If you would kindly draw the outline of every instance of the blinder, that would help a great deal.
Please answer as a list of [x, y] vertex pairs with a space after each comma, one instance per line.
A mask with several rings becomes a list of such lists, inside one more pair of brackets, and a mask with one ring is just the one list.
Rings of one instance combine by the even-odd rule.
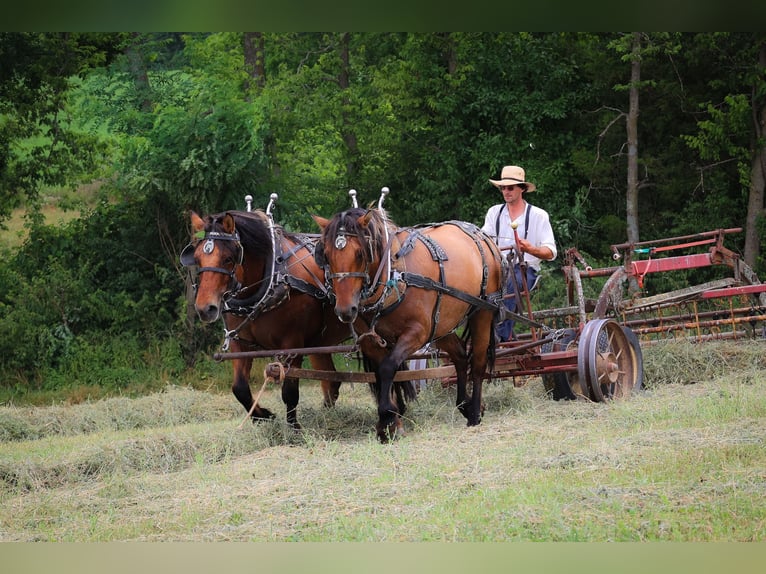
[[183, 249], [180, 255], [180, 261], [181, 265], [186, 267], [196, 265], [196, 258], [195, 256], [196, 244], [190, 243]]
[[314, 259], [317, 265], [321, 268], [325, 268], [327, 264], [327, 261], [324, 250], [324, 245], [322, 241], [318, 241], [315, 246], [314, 251]]

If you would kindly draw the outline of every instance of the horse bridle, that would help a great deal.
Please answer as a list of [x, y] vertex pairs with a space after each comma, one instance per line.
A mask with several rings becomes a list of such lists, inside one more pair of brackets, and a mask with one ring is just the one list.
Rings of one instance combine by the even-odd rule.
[[[391, 242], [392, 238], [388, 238], [388, 230], [386, 229], [387, 241], [374, 278], [370, 279], [369, 267], [375, 257], [374, 244], [371, 237], [364, 234], [350, 233], [341, 225], [335, 238], [334, 245], [337, 250], [343, 250], [347, 244], [347, 236], [357, 237], [361, 244], [362, 238], [367, 243], [369, 255], [366, 261], [364, 271], [331, 273], [326, 259], [323, 248], [315, 250], [315, 260], [325, 271], [325, 280], [329, 288], [333, 279], [354, 278], [361, 278], [363, 282], [360, 297], [363, 302], [372, 297], [379, 282], [384, 267], [389, 267], [389, 277], [392, 271], [390, 257]], [[385, 290], [380, 299], [385, 299]], [[369, 307], [376, 308], [377, 303]]]
[[235, 292], [242, 287], [236, 277], [236, 271], [238, 267], [242, 265], [244, 254], [239, 235], [236, 231], [231, 234], [222, 232], [210, 231], [205, 232], [199, 232], [198, 237], [199, 241], [193, 242], [187, 245], [182, 251], [180, 257], [180, 263], [186, 267], [196, 265], [196, 257], [195, 252], [200, 242], [204, 241], [203, 248], [203, 252], [207, 254], [212, 253], [215, 247], [215, 241], [231, 241], [235, 243], [237, 254], [235, 258], [234, 264], [230, 270], [223, 267], [212, 266], [198, 267], [198, 273], [209, 272], [219, 273], [229, 277], [228, 292]]

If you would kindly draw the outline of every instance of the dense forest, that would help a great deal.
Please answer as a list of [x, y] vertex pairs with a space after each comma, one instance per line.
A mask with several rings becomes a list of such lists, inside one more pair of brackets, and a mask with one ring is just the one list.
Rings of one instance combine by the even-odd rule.
[[[743, 227], [732, 246], [759, 275], [765, 274], [766, 86], [766, 33], [0, 33], [0, 223], [23, 208], [27, 227], [24, 244], [4, 251], [0, 260], [0, 386], [7, 389], [85, 384], [121, 387], [155, 364], [168, 373], [181, 372], [220, 342], [220, 329], [200, 326], [187, 312], [186, 273], [177, 256], [189, 239], [188, 210], [205, 213], [244, 208], [244, 195], [253, 195], [255, 207], [264, 208], [271, 193], [278, 193], [274, 220], [291, 230], [316, 232], [311, 213], [328, 216], [349, 204], [348, 191], [356, 188], [361, 204], [375, 202], [383, 185], [391, 190], [385, 206], [399, 226], [458, 218], [480, 224], [488, 207], [502, 199], [487, 179], [497, 177], [504, 164], [522, 165], [539, 190], [526, 199], [549, 211], [560, 250], [574, 246], [594, 264], [608, 260], [610, 244], [682, 235], [719, 228]], [[68, 208], [81, 210], [80, 216], [63, 225], [47, 225], [41, 209], [53, 191], [68, 190]], [[542, 294], [541, 305], [556, 304], [555, 296]], [[79, 197], [83, 189], [96, 190], [96, 197]]]

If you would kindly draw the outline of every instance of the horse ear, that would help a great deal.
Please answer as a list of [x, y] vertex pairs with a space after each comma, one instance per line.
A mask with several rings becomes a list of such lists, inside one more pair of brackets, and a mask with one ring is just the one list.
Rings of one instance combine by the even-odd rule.
[[190, 213], [191, 224], [194, 231], [195, 232], [203, 231], [205, 225], [203, 220], [196, 212], [192, 211]]
[[320, 216], [312, 214], [312, 217], [317, 224], [320, 228], [320, 229], [324, 230], [329, 223], [329, 220]]
[[234, 234], [235, 230], [235, 224], [234, 219], [231, 214], [227, 212], [224, 216], [222, 220], [222, 225], [225, 233], [230, 234]]
[[359, 217], [358, 222], [362, 227], [367, 227], [371, 220], [374, 213], [373, 209], [369, 209], [365, 214]]

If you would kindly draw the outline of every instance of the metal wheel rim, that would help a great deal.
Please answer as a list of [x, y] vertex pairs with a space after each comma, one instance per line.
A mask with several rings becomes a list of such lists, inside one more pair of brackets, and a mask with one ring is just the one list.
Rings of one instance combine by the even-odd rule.
[[599, 319], [586, 323], [580, 338], [578, 349], [578, 377], [583, 390], [587, 390], [591, 400], [602, 402], [608, 399], [628, 397], [632, 392], [633, 388], [641, 386], [639, 364], [640, 358], [620, 325], [614, 319]]

